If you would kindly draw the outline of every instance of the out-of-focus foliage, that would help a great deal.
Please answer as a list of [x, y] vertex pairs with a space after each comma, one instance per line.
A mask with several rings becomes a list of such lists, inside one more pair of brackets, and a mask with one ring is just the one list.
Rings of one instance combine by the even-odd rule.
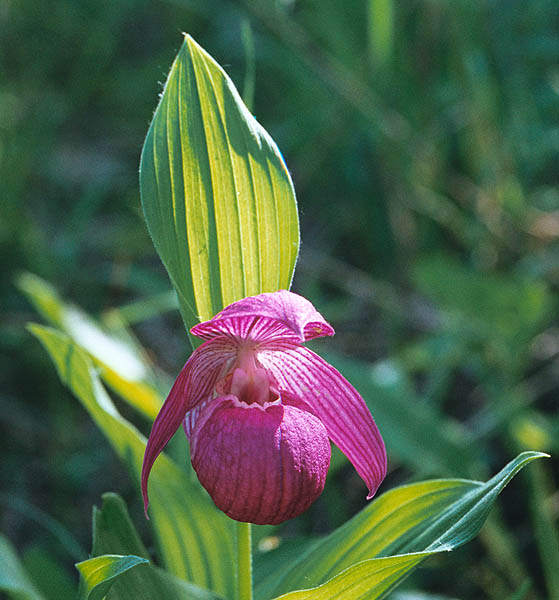
[[95, 365], [99, 368], [103, 378], [113, 389], [146, 417], [154, 419], [162, 403], [160, 396], [156, 389], [156, 377], [148, 357], [132, 336], [128, 335], [125, 329], [119, 328], [119, 336], [114, 331], [108, 332], [79, 308], [65, 303], [59, 298], [55, 290], [48, 283], [29, 273], [23, 273], [17, 280], [17, 286], [24, 293], [35, 308], [49, 323], [65, 332], [88, 353]]
[[[559, 451], [558, 382], [559, 340], [557, 314], [559, 203], [557, 173], [559, 137], [558, 7], [554, 0], [465, 2], [369, 0], [354, 2], [303, 0], [177, 0], [100, 3], [91, 0], [7, 1], [0, 8], [0, 179], [2, 187], [0, 206], [0, 353], [2, 466], [0, 528], [14, 544], [35, 588], [47, 599], [64, 597], [82, 546], [89, 548], [90, 509], [106, 490], [119, 492], [131, 508], [133, 521], [143, 527], [136, 482], [129, 478], [83, 410], [62, 390], [44, 352], [23, 327], [36, 313], [13, 284], [17, 274], [26, 269], [50, 281], [62, 296], [101, 318], [104, 333], [125, 333], [129, 324], [147, 351], [146, 361], [173, 375], [189, 352], [182, 324], [141, 216], [137, 175], [140, 149], [167, 70], [187, 31], [222, 64], [239, 88], [254, 96], [252, 110], [282, 149], [298, 193], [303, 243], [293, 289], [310, 298], [336, 327], [336, 352], [343, 355], [347, 375], [385, 418], [391, 473], [383, 488], [425, 476], [447, 476], [463, 462], [449, 448], [465, 448], [472, 460], [459, 475], [483, 480], [519, 450], [532, 447], [555, 454]], [[413, 577], [412, 587], [457, 598], [545, 598], [559, 596], [557, 576], [557, 458], [531, 466], [508, 488], [501, 514], [489, 520], [476, 543], [429, 563]], [[302, 535], [327, 533], [364, 505], [364, 491], [340, 458], [323, 495], [307, 514], [276, 532], [260, 531], [260, 548], [288, 546]], [[430, 421], [439, 436], [416, 448]], [[408, 415], [407, 426], [394, 429], [394, 414]], [[50, 581], [40, 576], [50, 564]], [[160, 376], [149, 383], [159, 390]], [[147, 432], [141, 416], [136, 425]], [[67, 565], [56, 573], [53, 563]], [[79, 544], [60, 543], [77, 537]]]
[[24, 600], [42, 600], [43, 596], [38, 591], [21, 564], [16, 552], [9, 540], [2, 536], [0, 538], [0, 559], [2, 567], [0, 574], [0, 590], [13, 597], [20, 598]]

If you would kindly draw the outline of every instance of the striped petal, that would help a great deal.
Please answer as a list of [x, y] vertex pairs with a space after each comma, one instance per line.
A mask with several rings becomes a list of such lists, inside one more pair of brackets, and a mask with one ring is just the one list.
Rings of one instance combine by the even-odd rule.
[[169, 394], [155, 420], [147, 443], [142, 467], [141, 484], [145, 511], [147, 517], [148, 497], [147, 484], [150, 471], [156, 459], [184, 420], [186, 414], [206, 399], [210, 397], [218, 380], [224, 375], [234, 362], [237, 352], [237, 346], [227, 340], [217, 338], [206, 342], [193, 352], [176, 379]]
[[210, 339], [221, 336], [260, 342], [279, 340], [286, 342], [301, 343], [317, 337], [333, 335], [334, 330], [308, 300], [289, 291], [281, 290], [273, 293], [265, 293], [238, 301], [228, 306], [210, 320], [192, 327], [191, 333], [204, 339]]
[[385, 476], [387, 463], [385, 446], [379, 431], [365, 403], [359, 394], [337, 370], [309, 349], [301, 346], [276, 345], [275, 347], [261, 348], [257, 355], [257, 360], [275, 381], [281, 395], [285, 391], [291, 396], [295, 396], [309, 408], [324, 424], [331, 440], [344, 452], [366, 484], [369, 490], [368, 499], [372, 497]]
[[257, 404], [247, 405], [231, 395], [212, 400], [197, 420], [191, 439], [191, 461], [200, 481], [219, 509], [235, 520], [260, 524], [278, 524], [297, 516], [307, 509], [323, 490], [330, 459], [330, 445], [327, 432], [321, 420], [309, 412], [279, 403], [263, 407]]

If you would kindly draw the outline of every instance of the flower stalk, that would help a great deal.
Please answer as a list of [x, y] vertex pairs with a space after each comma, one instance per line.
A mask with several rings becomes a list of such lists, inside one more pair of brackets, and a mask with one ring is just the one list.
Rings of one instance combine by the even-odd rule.
[[253, 596], [252, 589], [252, 544], [251, 523], [237, 522], [237, 554], [238, 558], [237, 589], [237, 600], [252, 600]]

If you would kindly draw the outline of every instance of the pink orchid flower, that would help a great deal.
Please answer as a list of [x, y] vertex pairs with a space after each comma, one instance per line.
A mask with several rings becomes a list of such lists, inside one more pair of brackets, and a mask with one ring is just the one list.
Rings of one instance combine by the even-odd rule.
[[330, 461], [330, 439], [344, 452], [366, 484], [371, 499], [386, 474], [386, 452], [382, 438], [368, 409], [360, 395], [340, 373], [301, 343], [314, 338], [333, 335], [334, 331], [308, 300], [287, 290], [247, 298], [231, 304], [210, 320], [194, 326], [190, 332], [206, 341], [192, 353], [178, 376], [154, 423], [145, 452], [141, 481], [145, 510], [148, 505], [148, 476], [156, 458], [182, 423], [191, 446], [191, 461], [200, 481], [219, 509], [235, 520], [263, 524], [277, 524], [297, 516], [307, 509], [322, 492]]

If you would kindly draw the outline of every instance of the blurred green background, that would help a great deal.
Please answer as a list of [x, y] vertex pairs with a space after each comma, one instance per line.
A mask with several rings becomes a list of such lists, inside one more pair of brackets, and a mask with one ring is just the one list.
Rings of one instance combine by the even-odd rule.
[[[63, 297], [98, 317], [117, 307], [158, 368], [175, 375], [189, 354], [188, 340], [141, 215], [137, 175], [140, 150], [167, 71], [182, 41], [181, 31], [188, 32], [226, 68], [254, 114], [280, 146], [297, 189], [303, 241], [293, 289], [309, 298], [337, 329], [334, 340], [313, 346], [338, 362], [358, 389], [381, 406], [377, 420], [387, 440], [391, 471], [383, 488], [427, 477], [487, 478], [523, 448], [559, 453], [559, 332], [557, 294], [559, 276], [559, 4], [554, 0], [513, 0], [445, 1], [191, 0], [95, 2], [91, 0], [4, 0], [0, 6], [0, 304], [2, 313], [0, 329], [0, 530], [13, 542], [46, 598], [59, 598], [78, 581], [72, 564], [90, 549], [91, 508], [105, 491], [116, 491], [126, 499], [136, 524], [145, 531], [138, 489], [84, 411], [61, 384], [45, 352], [24, 328], [27, 321], [40, 319], [14, 282], [21, 271], [30, 271], [49, 281]], [[532, 466], [508, 487], [479, 539], [450, 555], [428, 562], [407, 585], [452, 598], [559, 598], [558, 460]], [[326, 492], [307, 514], [279, 530], [285, 538], [328, 532], [364, 505], [364, 491], [354, 471], [344, 464], [331, 475]]]

